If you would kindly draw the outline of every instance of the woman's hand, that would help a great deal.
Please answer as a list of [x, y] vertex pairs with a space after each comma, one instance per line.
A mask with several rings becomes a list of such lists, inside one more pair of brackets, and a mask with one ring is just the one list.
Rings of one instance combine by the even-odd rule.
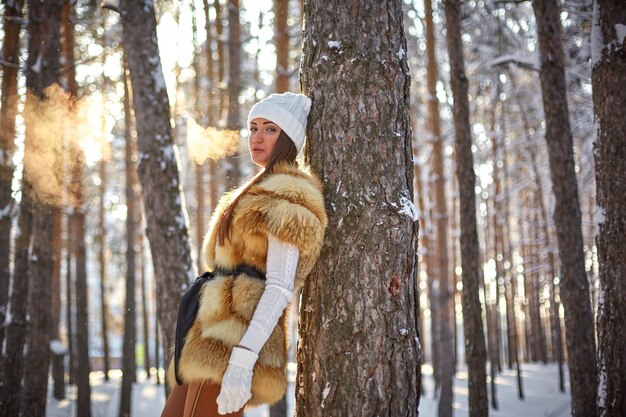
[[228, 414], [240, 410], [251, 397], [251, 388], [254, 365], [258, 358], [258, 354], [250, 350], [239, 347], [234, 347], [229, 360], [229, 364], [227, 368], [222, 381], [220, 394], [217, 398], [218, 412], [221, 414]]

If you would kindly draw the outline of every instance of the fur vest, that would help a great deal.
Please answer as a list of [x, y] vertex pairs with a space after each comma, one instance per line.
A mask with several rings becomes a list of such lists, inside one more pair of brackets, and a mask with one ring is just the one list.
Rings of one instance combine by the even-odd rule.
[[[296, 272], [294, 293], [302, 287], [321, 250], [327, 220], [320, 181], [311, 173], [298, 169], [295, 165], [283, 163], [275, 166], [272, 172], [259, 183], [249, 189], [239, 200], [233, 214], [230, 239], [226, 239], [223, 246], [218, 243], [216, 225], [218, 220], [234, 198], [239, 194], [239, 188], [227, 193], [220, 200], [211, 220], [208, 232], [205, 237], [201, 254], [207, 271], [218, 267], [227, 269], [246, 264], [266, 272], [267, 234], [298, 247], [300, 253]], [[198, 315], [187, 335], [179, 364], [180, 374], [184, 382], [203, 380], [210, 380], [219, 384], [227, 367], [232, 347], [238, 344], [246, 331], [265, 287], [265, 281], [242, 274], [236, 277], [219, 275], [201, 288]], [[287, 319], [287, 308], [260, 353], [254, 369], [252, 385], [252, 397], [246, 406], [254, 406], [266, 403], [274, 403], [281, 399], [287, 387], [286, 372], [288, 340], [287, 335]], [[174, 366], [171, 362], [168, 373], [169, 383], [175, 383], [173, 376]]]

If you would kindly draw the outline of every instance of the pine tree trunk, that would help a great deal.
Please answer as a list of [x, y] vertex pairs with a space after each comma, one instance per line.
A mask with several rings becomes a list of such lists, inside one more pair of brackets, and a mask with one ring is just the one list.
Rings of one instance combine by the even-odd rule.
[[[15, 148], [15, 119], [18, 111], [17, 76], [19, 65], [19, 33], [22, 25], [12, 19], [18, 19], [22, 17], [23, 0], [16, 0], [4, 5], [4, 36], [2, 46], [2, 78], [0, 106], [0, 347], [4, 345], [5, 333], [5, 322], [9, 299], [10, 267], [10, 252], [12, 215], [15, 203], [11, 195], [14, 166], [12, 161]], [[0, 380], [4, 378], [0, 369]]]
[[[82, 182], [85, 168], [85, 162], [83, 153], [75, 144], [69, 147], [71, 165], [70, 196], [73, 206], [69, 221], [69, 232], [74, 258], [74, 268], [76, 279], [75, 295], [76, 305], [76, 358], [75, 379], [78, 393], [77, 400], [77, 414], [86, 417], [91, 416], [91, 390], [89, 378], [90, 371], [89, 350], [88, 288], [87, 283], [85, 228], [85, 214], [83, 206], [84, 202]], [[67, 87], [70, 98], [70, 106], [74, 106], [74, 101], [77, 96], [77, 86], [75, 74], [74, 43], [74, 29], [71, 17], [73, 11], [72, 4], [65, 2], [63, 6], [63, 44], [64, 54], [67, 65]]]
[[26, 338], [26, 319], [29, 288], [29, 251], [33, 226], [33, 210], [36, 203], [32, 185], [29, 181], [28, 173], [26, 172], [21, 186], [22, 196], [19, 210], [18, 227], [16, 233], [14, 279], [11, 291], [11, 319], [8, 324], [5, 350], [5, 354], [2, 360], [4, 374], [2, 380], [2, 391], [0, 397], [0, 417], [13, 417], [19, 415], [21, 384], [24, 360], [23, 355], [23, 349]]
[[119, 417], [130, 417], [132, 385], [135, 380], [136, 367], [135, 360], [136, 328], [136, 299], [135, 295], [136, 283], [135, 274], [136, 270], [135, 241], [136, 236], [135, 225], [136, 209], [133, 173], [135, 169], [133, 162], [133, 150], [131, 130], [132, 124], [130, 109], [130, 93], [127, 76], [127, 67], [124, 61], [123, 75], [124, 93], [125, 137], [125, 190], [127, 211], [126, 216], [126, 266], [124, 324], [124, 334], [122, 360], [122, 379]]
[[[107, 188], [107, 160], [103, 154], [98, 164], [98, 172], [100, 183], [98, 188], [99, 192], [98, 209], [98, 233], [96, 238], [98, 246], [98, 253], [100, 296], [101, 333], [103, 350], [103, 355], [104, 375], [105, 381], [109, 381], [110, 362], [109, 345], [107, 289], [106, 235], [105, 212], [104, 202]], [[107, 94], [109, 84], [109, 80], [103, 69], [101, 93], [102, 99], [101, 103], [104, 110], [106, 108]], [[102, 63], [104, 69], [105, 67], [107, 52], [107, 48], [109, 44], [107, 33], [105, 29], [102, 38], [102, 43], [104, 50], [102, 57]], [[106, 123], [105, 112], [101, 113], [101, 133], [103, 140], [106, 136]], [[106, 13], [103, 13], [103, 19], [102, 26], [106, 29], [107, 19]]]
[[124, 50], [127, 57], [131, 81], [139, 151], [139, 173], [151, 252], [160, 256], [153, 256], [155, 276], [157, 280], [157, 293], [159, 322], [163, 331], [163, 348], [167, 355], [168, 364], [170, 350], [174, 345], [176, 319], [181, 295], [185, 288], [195, 277], [189, 249], [188, 228], [179, 185], [178, 169], [170, 124], [169, 104], [159, 56], [156, 34], [156, 21], [153, 6], [129, 0], [122, 0], [121, 5]]
[[[54, 223], [51, 201], [52, 197], [43, 190], [35, 187], [35, 176], [41, 175], [35, 162], [44, 148], [53, 149], [54, 143], [43, 143], [47, 138], [40, 135], [35, 125], [41, 121], [32, 115], [34, 110], [45, 98], [44, 90], [59, 80], [60, 19], [61, 1], [50, 1], [45, 4], [34, 3], [29, 6], [28, 30], [30, 35], [26, 77], [28, 95], [25, 104], [25, 112], [30, 112], [30, 117], [25, 117], [24, 169], [22, 183], [22, 197], [16, 242], [16, 255], [11, 304], [11, 316], [6, 343], [6, 352], [0, 408], [2, 416], [18, 416], [22, 407], [26, 407], [24, 415], [44, 415], [48, 372], [50, 331], [51, 281], [54, 266], [51, 246]], [[31, 289], [34, 293], [32, 307], [29, 312], [30, 319], [26, 321]], [[25, 344], [28, 344], [27, 357], [23, 357]], [[22, 377], [28, 383], [22, 389]]]
[[[274, 30], [276, 53], [275, 84], [275, 92], [278, 93], [289, 91], [289, 34], [287, 28], [287, 24], [289, 8], [289, 0], [274, 0]], [[287, 417], [287, 403], [285, 394], [279, 402], [270, 406], [270, 417]], [[255, 68], [255, 76], [258, 76], [258, 64]], [[262, 18], [258, 20], [262, 23]]]
[[372, 0], [353, 5], [316, 0], [309, 0], [305, 6], [305, 25], [301, 88], [313, 101], [308, 128], [310, 141], [305, 156], [324, 183], [329, 222], [322, 254], [304, 287], [302, 297], [296, 400], [298, 416], [345, 415], [356, 416], [417, 416], [420, 392], [419, 382], [421, 351], [417, 329], [417, 250], [418, 223], [412, 203], [413, 187], [409, 114], [409, 80], [401, 0]]
[[[497, 105], [493, 105], [492, 110], [492, 132], [494, 132], [492, 139], [493, 173], [494, 192], [493, 199], [492, 228], [493, 226], [493, 255], [495, 263], [495, 300], [494, 305], [495, 355], [498, 372], [502, 373], [501, 364], [501, 351], [500, 346], [501, 334], [500, 293], [500, 280], [504, 280], [503, 226], [502, 222], [501, 185], [499, 162], [500, 161], [499, 142], [503, 136], [502, 126], [499, 126], [499, 132], [495, 133]], [[496, 89], [499, 95], [501, 88], [498, 82]]]
[[34, 215], [34, 221], [31, 254], [31, 264], [29, 268], [30, 282], [30, 293], [27, 348], [24, 361], [24, 372], [20, 413], [24, 416], [34, 416], [45, 415], [46, 407], [46, 397], [48, 382], [48, 373], [51, 356], [50, 351], [50, 346], [52, 322], [51, 316], [52, 292], [52, 283], [50, 277], [54, 267], [53, 253], [54, 249], [51, 243], [53, 239], [54, 227], [54, 207], [46, 205], [41, 205]]
[[[52, 321], [50, 332], [51, 339], [59, 341], [60, 337], [59, 325], [62, 313], [61, 302], [61, 269], [63, 246], [63, 214], [60, 208], [56, 206], [54, 216], [54, 228], [52, 245], [54, 249], [53, 256], [54, 260], [52, 282], [52, 301], [51, 305], [52, 311], [51, 317]], [[64, 363], [65, 352], [57, 357], [53, 355], [52, 362], [53, 394], [55, 399], [60, 400], [65, 398]]]
[[98, 226], [98, 233], [97, 237], [98, 245], [98, 258], [100, 277], [99, 284], [100, 284], [101, 326], [101, 331], [103, 348], [104, 374], [105, 381], [109, 381], [110, 360], [109, 355], [108, 319], [107, 286], [107, 266], [105, 249], [106, 235], [104, 199], [107, 185], [107, 179], [106, 170], [107, 164], [104, 159], [99, 162], [99, 176], [100, 180], [99, 191]]
[[445, 11], [447, 34], [447, 45], [450, 61], [451, 87], [454, 99], [453, 114], [455, 133], [455, 151], [457, 159], [456, 171], [460, 194], [461, 254], [463, 291], [462, 304], [465, 341], [468, 369], [469, 407], [471, 416], [487, 416], [488, 412], [486, 377], [486, 351], [479, 294], [479, 284], [481, 280], [481, 273], [479, 265], [479, 248], [476, 219], [475, 184], [476, 179], [473, 168], [473, 157], [471, 149], [471, 133], [469, 121], [468, 82], [465, 73], [461, 35], [460, 4], [456, 1], [446, 0]]
[[[518, 287], [517, 276], [518, 274], [514, 264], [512, 242], [513, 235], [510, 220], [512, 215], [511, 210], [510, 197], [509, 192], [512, 191], [508, 189], [503, 191], [503, 204], [505, 235], [508, 236], [506, 244], [507, 259], [509, 260], [508, 285], [505, 289], [507, 296], [507, 323], [509, 346], [509, 368], [513, 367], [511, 362], [515, 362], [516, 372], [516, 378], [518, 390], [518, 399], [524, 399], [524, 392], [520, 360], [519, 347], [518, 324], [516, 310], [517, 291]], [[508, 158], [506, 145], [504, 145], [502, 163], [503, 178], [506, 185], [506, 179], [510, 177], [508, 170]], [[502, 121], [501, 123], [504, 137], [506, 137], [506, 127], [505, 123], [507, 114], [506, 107], [506, 101], [502, 101]]]
[[[228, 58], [229, 69], [228, 86], [228, 103], [227, 128], [231, 130], [240, 130], [239, 122], [240, 114], [239, 97], [241, 89], [241, 28], [239, 12], [239, 0], [228, 0]], [[241, 176], [238, 157], [239, 151], [235, 155], [226, 159], [226, 166], [225, 181], [227, 189], [231, 189], [239, 184]]]
[[72, 386], [75, 382], [76, 369], [75, 365], [76, 361], [75, 354], [75, 319], [72, 313], [72, 304], [75, 304], [74, 301], [75, 286], [72, 277], [72, 268], [71, 261], [73, 249], [71, 242], [69, 241], [70, 225], [69, 217], [68, 216], [67, 225], [67, 230], [68, 238], [66, 244], [66, 256], [65, 260], [66, 266], [65, 286], [66, 292], [66, 312], [66, 334], [68, 346], [68, 383]]
[[150, 328], [149, 313], [147, 281], [145, 265], [145, 261], [143, 240], [143, 236], [139, 235], [139, 258], [141, 278], [141, 292], [143, 335], [144, 365], [144, 369], [146, 373], [146, 377], [149, 381], [151, 377], [150, 373], [151, 369], [150, 336]]
[[623, 38], [617, 43], [617, 28], [626, 26], [626, 11], [621, 1], [612, 0], [594, 3], [594, 17], [593, 38], [599, 40], [604, 47], [595, 59], [592, 75], [594, 109], [598, 128], [595, 155], [599, 233], [596, 239], [597, 244], [601, 286], [598, 317], [599, 363], [599, 380], [597, 406], [598, 416], [615, 417], [622, 415], [626, 409], [626, 382], [623, 377], [626, 364], [626, 312], [623, 305], [626, 300], [626, 288], [624, 281], [626, 274], [626, 212], [623, 205], [626, 200], [626, 144], [624, 134], [626, 127], [626, 114], [623, 104], [626, 98], [624, 87], [624, 74], [626, 70], [626, 45]]
[[589, 296], [589, 284], [585, 270], [582, 243], [581, 218], [574, 164], [572, 138], [569, 121], [564, 68], [565, 62], [562, 49], [558, 4], [556, 0], [534, 0], [534, 5], [541, 65], [540, 79], [542, 88], [546, 126], [546, 133], [553, 189], [556, 199], [554, 214], [562, 273], [562, 298], [565, 309], [565, 318], [572, 399], [572, 415], [576, 417], [581, 416], [592, 417], [596, 416], [596, 383], [597, 373], [593, 319]]
[[216, 86], [214, 82], [214, 74], [213, 43], [213, 34], [211, 28], [212, 23], [211, 20], [208, 0], [203, 0], [203, 9], [205, 21], [205, 30], [206, 40], [204, 48], [206, 66], [206, 70], [205, 74], [208, 86], [206, 99], [207, 107], [206, 118], [207, 116], [207, 125], [212, 125], [215, 119], [215, 94]]
[[225, 66], [227, 62], [224, 49], [223, 28], [223, 14], [221, 4], [221, 0], [214, 0], [214, 6], [216, 17], [215, 25], [217, 38], [217, 61], [218, 65], [215, 83], [218, 87], [219, 95], [219, 104], [217, 108], [217, 118], [216, 122], [222, 122], [225, 109], [225, 97], [224, 86]]
[[436, 87], [438, 76], [437, 63], [435, 53], [435, 40], [431, 1], [425, 0], [424, 4], [425, 8], [427, 64], [428, 104], [428, 125], [433, 145], [432, 156], [433, 164], [434, 218], [436, 225], [435, 241], [436, 275], [428, 278], [437, 281], [437, 316], [438, 336], [437, 345], [439, 360], [438, 369], [440, 388], [440, 395], [438, 403], [438, 417], [452, 417], [454, 363], [453, 359], [454, 353], [450, 314], [450, 307], [452, 298], [449, 274], [448, 237], [447, 223], [448, 219], [443, 154], [443, 140], [441, 136], [441, 127]]
[[289, 7], [289, 0], [274, 0], [274, 11], [276, 58], [275, 92], [278, 93], [289, 91], [289, 34], [287, 28], [287, 24]]

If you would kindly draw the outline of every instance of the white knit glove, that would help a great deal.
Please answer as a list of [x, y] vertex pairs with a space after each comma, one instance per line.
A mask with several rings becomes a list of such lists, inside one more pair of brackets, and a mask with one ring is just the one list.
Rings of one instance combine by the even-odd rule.
[[253, 368], [258, 358], [258, 354], [249, 350], [237, 347], [234, 347], [229, 360], [229, 364], [227, 368], [222, 381], [220, 394], [217, 398], [218, 412], [224, 414], [235, 412], [241, 409], [251, 397], [251, 388], [253, 372]]

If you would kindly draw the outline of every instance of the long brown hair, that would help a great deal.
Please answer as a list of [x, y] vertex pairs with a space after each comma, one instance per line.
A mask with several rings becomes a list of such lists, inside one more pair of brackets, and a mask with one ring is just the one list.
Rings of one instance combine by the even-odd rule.
[[269, 174], [277, 163], [284, 161], [290, 163], [294, 163], [297, 156], [297, 149], [294, 143], [282, 129], [273, 149], [268, 162], [264, 169], [254, 176], [232, 201], [228, 207], [218, 220], [217, 231], [218, 241], [220, 245], [224, 244], [226, 238], [230, 238], [230, 232], [232, 221], [233, 212], [240, 198], [253, 186], [257, 184]]

